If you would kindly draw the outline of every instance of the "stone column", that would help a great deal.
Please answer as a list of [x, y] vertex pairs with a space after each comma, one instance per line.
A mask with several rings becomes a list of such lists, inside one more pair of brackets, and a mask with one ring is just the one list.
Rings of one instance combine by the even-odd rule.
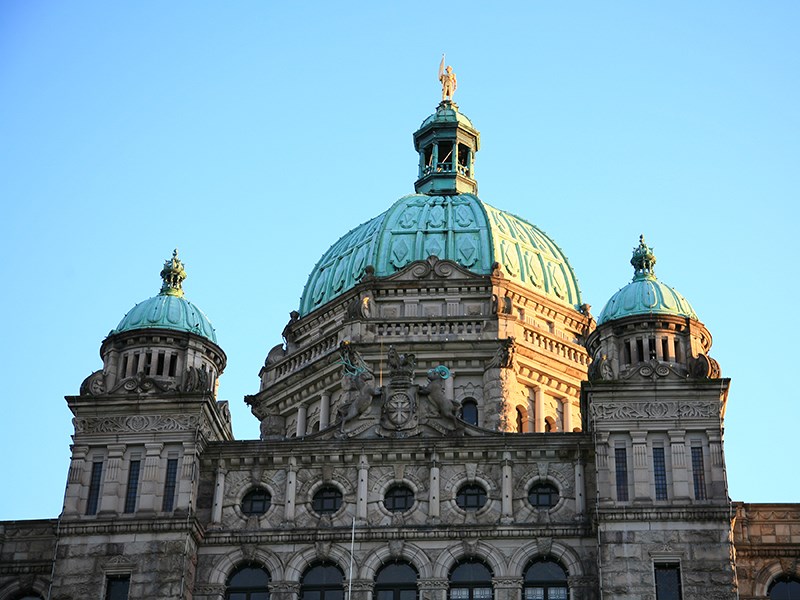
[[430, 520], [438, 520], [440, 516], [440, 480], [438, 462], [438, 455], [434, 452], [431, 458], [429, 490], [429, 506], [428, 515]]
[[284, 517], [285, 522], [294, 522], [296, 511], [296, 459], [290, 456], [286, 482]]
[[429, 578], [431, 579], [418, 579], [417, 583], [418, 587], [420, 600], [447, 600], [447, 594], [449, 587], [449, 583], [447, 579]]
[[578, 455], [575, 460], [574, 467], [575, 485], [576, 516], [580, 518], [585, 511], [585, 495], [584, 472], [584, 464], [582, 455]]
[[[63, 511], [64, 515], [78, 515], [81, 511], [81, 493], [84, 489], [88, 492], [91, 469], [91, 462], [86, 460], [89, 450], [89, 446], [78, 446], [76, 445], [72, 447], [72, 455], [68, 475], [67, 487], [65, 495]], [[83, 478], [84, 472], [90, 476], [86, 478], [86, 482], [84, 485]]]
[[185, 513], [192, 507], [194, 483], [196, 463], [196, 444], [193, 442], [183, 442], [183, 451], [182, 466], [180, 470], [177, 485], [178, 492], [175, 510]]
[[298, 438], [306, 436], [307, 418], [307, 406], [304, 404], [298, 407], [297, 416], [297, 421], [296, 434]]
[[222, 520], [222, 514], [224, 494], [225, 484], [225, 479], [227, 471], [224, 460], [219, 460], [216, 471], [216, 479], [213, 498], [212, 513], [212, 523], [219, 524]]
[[300, 586], [299, 582], [280, 581], [272, 582], [268, 585], [271, 600], [297, 600], [299, 596]]
[[367, 505], [369, 466], [366, 455], [361, 455], [359, 461], [357, 487], [356, 519], [362, 521], [366, 520], [367, 516]]
[[324, 393], [321, 395], [320, 408], [320, 431], [330, 426], [330, 403], [331, 397], [330, 393]]
[[[349, 600], [371, 600], [374, 583], [372, 580], [358, 580], [354, 579], [352, 582], [352, 593], [348, 599], [347, 591], [350, 586], [349, 581], [346, 579], [344, 583], [345, 591], [345, 597]], [[357, 567], [354, 563], [354, 571]]]
[[161, 507], [156, 501], [160, 496], [158, 487], [161, 461], [161, 453], [163, 449], [163, 443], [147, 443], [145, 446], [145, 455], [143, 461], [142, 477], [138, 505], [138, 513], [159, 511]]
[[108, 445], [108, 453], [105, 468], [105, 475], [103, 484], [101, 490], [102, 495], [99, 504], [99, 513], [113, 514], [121, 512], [120, 501], [124, 494], [124, 486], [122, 486], [120, 481], [122, 461], [126, 446], [124, 444]]
[[690, 479], [686, 459], [685, 430], [669, 430], [668, 434], [670, 441], [671, 465], [673, 496], [674, 500], [686, 500], [690, 498]]
[[513, 523], [513, 463], [511, 459], [511, 453], [507, 451], [503, 453], [501, 491], [502, 496], [501, 503], [501, 522], [506, 523]]
[[598, 501], [605, 502], [611, 501], [614, 496], [612, 493], [612, 483], [610, 473], [608, 466], [608, 432], [596, 432], [596, 445], [595, 450], [596, 454], [597, 474], [597, 486], [599, 491], [599, 496]]
[[633, 456], [633, 487], [634, 491], [633, 498], [634, 501], [651, 501], [650, 486], [650, 473], [646, 439], [647, 433], [643, 431], [631, 431]]
[[566, 397], [561, 399], [562, 403], [562, 409], [563, 417], [562, 422], [563, 432], [572, 432], [572, 412], [571, 410], [572, 406], [571, 397]]
[[534, 432], [540, 433], [545, 432], [544, 400], [542, 387], [536, 387], [534, 390]]
[[494, 600], [521, 600], [521, 594], [523, 581], [523, 577], [494, 577], [492, 580], [494, 591]]
[[707, 431], [708, 441], [709, 439], [710, 467], [711, 478], [709, 498], [726, 500], [725, 487], [725, 468], [722, 456], [722, 445], [721, 432], [715, 429]]

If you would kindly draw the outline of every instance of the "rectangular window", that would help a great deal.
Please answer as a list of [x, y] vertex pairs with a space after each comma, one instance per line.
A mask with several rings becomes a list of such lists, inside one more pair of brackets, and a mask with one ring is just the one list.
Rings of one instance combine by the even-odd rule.
[[140, 469], [140, 460], [131, 460], [128, 475], [127, 489], [124, 510], [125, 513], [132, 513], [135, 511]]
[[691, 449], [692, 467], [693, 478], [695, 499], [700, 500], [706, 500], [706, 491], [704, 467], [703, 452], [702, 447], [693, 446]]
[[93, 515], [97, 513], [100, 490], [102, 481], [103, 461], [97, 461], [92, 463], [92, 468], [87, 502], [86, 515]]
[[176, 488], [177, 476], [178, 458], [171, 458], [167, 460], [166, 478], [165, 481], [162, 509], [165, 512], [172, 512], [174, 508], [174, 503]]
[[655, 570], [656, 600], [681, 600], [682, 596], [681, 591], [680, 568], [679, 563], [658, 563], [654, 565]]
[[615, 448], [616, 487], [617, 501], [628, 501], [628, 479], [627, 456], [626, 448], [622, 447]]
[[667, 500], [667, 484], [665, 458], [664, 447], [653, 447], [653, 462], [655, 489], [655, 496], [656, 500]]
[[113, 575], [106, 578], [106, 589], [105, 600], [127, 600], [129, 596], [130, 579], [130, 575]]

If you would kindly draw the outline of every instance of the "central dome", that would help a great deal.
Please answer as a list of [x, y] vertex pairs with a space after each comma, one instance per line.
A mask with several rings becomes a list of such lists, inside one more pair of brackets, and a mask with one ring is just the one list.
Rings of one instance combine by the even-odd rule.
[[311, 273], [302, 294], [299, 312], [304, 316], [357, 285], [367, 265], [373, 265], [377, 278], [391, 275], [412, 262], [433, 256], [453, 261], [475, 273], [482, 275], [491, 275], [493, 263], [498, 263], [506, 277], [560, 304], [576, 308], [582, 304], [577, 279], [563, 252], [543, 231], [523, 219], [490, 206], [473, 194], [441, 195], [410, 194], [396, 201], [388, 210], [347, 233], [325, 252]]

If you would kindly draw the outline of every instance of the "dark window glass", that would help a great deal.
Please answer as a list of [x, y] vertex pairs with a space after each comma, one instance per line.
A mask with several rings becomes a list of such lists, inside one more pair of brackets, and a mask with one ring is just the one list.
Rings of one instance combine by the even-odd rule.
[[486, 492], [483, 487], [477, 484], [466, 484], [459, 489], [457, 493], [456, 500], [457, 505], [464, 510], [471, 511], [475, 511], [484, 506], [487, 500]]
[[266, 489], [258, 488], [247, 493], [243, 498], [241, 508], [243, 513], [247, 515], [263, 515], [271, 505], [271, 495]]
[[769, 589], [769, 596], [770, 600], [800, 600], [800, 580], [796, 578], [788, 576], [782, 576], [775, 579]]
[[567, 600], [569, 596], [569, 590], [567, 582], [567, 573], [559, 564], [551, 560], [540, 560], [533, 561], [526, 569], [524, 576], [524, 600]]
[[559, 500], [559, 494], [558, 490], [553, 484], [547, 483], [536, 483], [531, 486], [528, 497], [530, 504], [537, 508], [550, 508], [556, 505]]
[[300, 600], [344, 600], [344, 588], [343, 584], [344, 578], [343, 572], [336, 566], [330, 563], [322, 563], [311, 567], [303, 576], [301, 581]]
[[700, 500], [706, 499], [706, 492], [704, 466], [702, 447], [691, 447], [692, 468], [693, 478], [695, 499]]
[[106, 589], [105, 600], [127, 600], [129, 595], [130, 577], [129, 575], [117, 575], [107, 577], [106, 584]]
[[521, 408], [516, 408], [516, 431], [520, 433], [524, 431], [524, 427], [523, 414]]
[[628, 480], [627, 457], [627, 452], [625, 447], [615, 448], [616, 489], [617, 499], [619, 501], [628, 501]]
[[258, 565], [248, 564], [239, 568], [231, 574], [226, 584], [226, 600], [269, 600], [269, 595], [268, 587], [270, 580], [270, 576], [268, 572]]
[[140, 470], [140, 460], [131, 460], [129, 466], [128, 479], [124, 510], [125, 513], [132, 513], [135, 511]]
[[653, 462], [655, 489], [655, 494], [656, 500], [667, 500], [667, 484], [665, 458], [664, 447], [653, 447]]
[[492, 574], [488, 567], [483, 562], [476, 560], [459, 563], [451, 572], [450, 579], [449, 600], [489, 600], [493, 599]]
[[93, 462], [91, 474], [86, 513], [88, 515], [93, 515], [97, 513], [100, 489], [102, 479], [103, 461]]
[[655, 565], [656, 600], [681, 600], [680, 566], [676, 563], [663, 563]]
[[167, 460], [167, 465], [162, 506], [162, 510], [165, 512], [171, 512], [174, 508], [174, 502], [176, 490], [178, 459], [172, 458]]
[[472, 425], [478, 426], [478, 410], [476, 401], [472, 399], [467, 399], [463, 401], [461, 409], [461, 416], [462, 420]]
[[339, 489], [331, 485], [325, 485], [316, 492], [312, 500], [312, 507], [315, 512], [319, 514], [332, 514], [339, 510], [342, 504], [342, 494]]
[[17, 599], [18, 600], [42, 600], [42, 597], [38, 595], [32, 595], [28, 594]]
[[404, 512], [410, 509], [414, 503], [414, 493], [408, 486], [401, 484], [390, 486], [384, 497], [384, 504], [387, 510], [394, 512]]
[[375, 582], [375, 591], [377, 595], [377, 600], [417, 600], [417, 581], [418, 575], [415, 569], [407, 563], [403, 562], [396, 563], [390, 563], [384, 566], [378, 571]]

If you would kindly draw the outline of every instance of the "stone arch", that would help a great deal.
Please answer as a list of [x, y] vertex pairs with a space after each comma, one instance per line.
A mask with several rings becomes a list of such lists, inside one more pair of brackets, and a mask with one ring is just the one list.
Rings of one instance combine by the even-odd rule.
[[[294, 555], [286, 566], [284, 576], [285, 581], [290, 582], [299, 583], [305, 570], [314, 562], [323, 561], [328, 561], [332, 562], [341, 569], [347, 577], [350, 560], [350, 555], [347, 549], [335, 544], [326, 545], [324, 548], [318, 543], [317, 546], [305, 550]], [[354, 570], [358, 570], [358, 565], [354, 560]]]
[[767, 564], [760, 569], [754, 580], [754, 595], [767, 598], [770, 584], [779, 576], [784, 575], [800, 578], [800, 570], [797, 563], [793, 563], [794, 570], [786, 568], [781, 562], [776, 560]]
[[417, 545], [403, 542], [399, 549], [390, 541], [389, 545], [382, 546], [369, 553], [359, 572], [360, 579], [373, 580], [377, 572], [383, 564], [396, 560], [404, 560], [411, 564], [418, 572], [420, 580], [433, 577], [434, 566], [425, 552]]
[[[245, 552], [240, 547], [230, 552], [220, 555], [215, 559], [212, 567], [208, 572], [208, 580], [204, 583], [224, 586], [231, 573], [239, 566], [245, 563], [253, 563], [262, 565], [269, 573], [272, 581], [283, 579], [284, 570], [281, 561], [271, 552], [265, 551], [260, 548], [254, 548], [249, 552]], [[198, 569], [198, 573], [203, 572]]]
[[522, 577], [525, 568], [532, 559], [539, 558], [552, 558], [560, 562], [570, 577], [583, 576], [584, 572], [582, 564], [576, 552], [569, 547], [556, 541], [544, 544], [540, 541], [526, 543], [518, 549], [509, 560], [508, 569], [509, 576]]
[[0, 600], [9, 600], [17, 597], [24, 592], [28, 593], [32, 592], [37, 594], [46, 599], [49, 586], [48, 582], [37, 576], [31, 580], [30, 576], [24, 576], [26, 582], [19, 579], [9, 582], [0, 589]]
[[495, 547], [480, 541], [463, 540], [461, 544], [448, 547], [439, 556], [433, 566], [433, 577], [447, 579], [452, 568], [459, 560], [475, 558], [484, 561], [491, 569], [495, 578], [506, 576], [507, 572], [505, 565], [497, 559], [503, 554]]

